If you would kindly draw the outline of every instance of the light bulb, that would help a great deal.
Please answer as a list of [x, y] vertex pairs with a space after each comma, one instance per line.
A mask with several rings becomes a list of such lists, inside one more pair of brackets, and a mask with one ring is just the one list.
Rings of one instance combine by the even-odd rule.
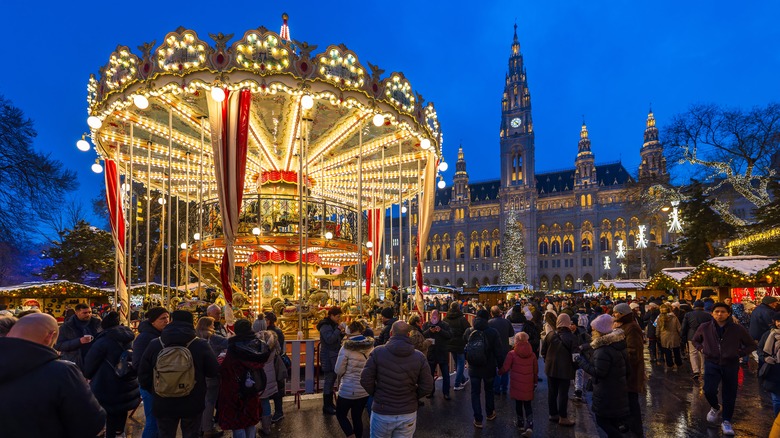
[[407, 212], [407, 208], [404, 204], [404, 206], [402, 206], [401, 211], [401, 213], [405, 213]]
[[422, 139], [420, 144], [422, 149], [426, 150], [430, 148], [431, 147], [431, 143], [429, 139], [425, 138], [423, 139]]
[[384, 125], [385, 121], [385, 120], [384, 116], [380, 114], [377, 114], [373, 116], [373, 121], [372, 119], [373, 124], [377, 127]]
[[329, 231], [325, 233], [325, 238], [329, 240], [333, 238], [333, 236], [332, 232]]
[[96, 129], [100, 129], [102, 126], [102, 120], [99, 118], [95, 116], [89, 116], [87, 120], [87, 123], [91, 128]]
[[193, 239], [196, 241], [199, 241], [201, 237], [200, 233], [196, 233], [193, 235]]
[[158, 202], [160, 205], [164, 205], [166, 202], [166, 201], [164, 197], [160, 197], [158, 200]]
[[439, 171], [444, 172], [448, 169], [448, 165], [446, 162], [442, 161], [439, 165]]
[[80, 151], [85, 152], [89, 151], [90, 147], [90, 145], [83, 137], [82, 139], [78, 140], [76, 144], [77, 147]]
[[314, 105], [314, 101], [312, 96], [308, 94], [306, 94], [302, 96], [301, 100], [301, 104], [302, 108], [307, 110], [312, 108]]
[[254, 227], [252, 231], [252, 234], [256, 236], [260, 235], [260, 228], [256, 227]]
[[446, 187], [446, 184], [444, 180], [443, 179], [438, 181], [437, 185], [439, 189], [442, 189]]
[[366, 245], [367, 248], [372, 248], [373, 246], [373, 242], [371, 241], [367, 241], [365, 245]]
[[149, 103], [148, 99], [145, 96], [141, 95], [136, 95], [134, 96], [133, 97], [133, 102], [135, 106], [139, 109], [143, 110], [149, 107]]
[[101, 164], [97, 162], [93, 164], [92, 164], [91, 168], [93, 172], [98, 174], [102, 172], [103, 170], [103, 168]]
[[212, 87], [211, 92], [212, 99], [217, 102], [223, 102], [225, 99], [226, 95], [224, 90], [220, 87]]
[[180, 245], [180, 248], [184, 250], [187, 249], [187, 243], [182, 242]]

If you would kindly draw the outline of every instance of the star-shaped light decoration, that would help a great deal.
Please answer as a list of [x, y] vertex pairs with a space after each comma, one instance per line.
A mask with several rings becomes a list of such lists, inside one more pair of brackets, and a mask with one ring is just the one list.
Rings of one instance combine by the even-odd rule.
[[647, 225], [638, 225], [638, 230], [636, 243], [636, 247], [640, 249], [643, 249], [647, 247], [648, 242], [645, 236], [646, 226]]
[[669, 226], [668, 233], [678, 233], [682, 232], [682, 222], [680, 218], [678, 209], [679, 201], [671, 201], [672, 210], [669, 216], [669, 220], [666, 222]]
[[620, 260], [625, 258], [625, 250], [624, 241], [620, 238], [617, 242], [616, 259]]

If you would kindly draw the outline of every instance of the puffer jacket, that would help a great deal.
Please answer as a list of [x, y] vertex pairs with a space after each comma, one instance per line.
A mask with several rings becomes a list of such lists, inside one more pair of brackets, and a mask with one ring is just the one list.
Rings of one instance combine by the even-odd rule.
[[474, 326], [464, 333], [464, 338], [467, 342], [471, 334], [475, 331], [484, 331], [484, 335], [487, 342], [487, 363], [484, 365], [473, 365], [467, 361], [468, 367], [468, 374], [478, 377], [485, 378], [491, 378], [496, 376], [496, 371], [499, 365], [503, 363], [501, 341], [497, 331], [489, 326], [488, 321], [478, 317], [474, 319]]
[[[446, 362], [448, 359], [448, 355], [449, 351], [448, 342], [452, 337], [452, 333], [448, 324], [441, 319], [437, 324], [433, 324], [429, 321], [424, 324], [422, 329], [422, 333], [425, 338], [434, 340], [428, 350], [427, 359], [432, 362]], [[432, 331], [433, 327], [437, 327], [441, 330], [437, 332]]]
[[395, 335], [384, 345], [376, 348], [372, 351], [361, 373], [360, 383], [367, 393], [374, 397], [372, 412], [383, 415], [400, 415], [413, 413], [417, 411], [419, 398], [432, 392], [434, 388], [434, 383], [427, 360], [423, 354], [415, 349], [409, 337]]
[[340, 378], [339, 393], [339, 397], [353, 400], [368, 397], [368, 392], [360, 385], [360, 378], [362, 371], [369, 356], [374, 347], [374, 338], [358, 335], [345, 340], [339, 352], [335, 368], [336, 374]]
[[656, 332], [662, 348], [679, 348], [681, 345], [681, 325], [677, 317], [674, 313], [671, 312], [667, 313], [661, 313], [658, 319]]
[[510, 373], [510, 395], [514, 400], [529, 401], [534, 399], [534, 390], [538, 377], [538, 361], [532, 350], [531, 345], [527, 342], [520, 342], [515, 345], [513, 349], [507, 354], [499, 373], [500, 374]]
[[750, 336], [755, 340], [759, 340], [765, 332], [773, 326], [772, 319], [776, 312], [766, 304], [762, 303], [753, 310], [750, 318], [749, 331]]
[[[247, 370], [258, 370], [263, 368], [265, 363], [269, 361], [266, 347], [266, 354], [261, 354], [262, 347], [254, 350], [251, 345], [263, 342], [251, 335], [247, 336], [235, 336], [228, 341], [227, 353], [220, 367], [220, 383], [217, 403], [221, 407], [218, 411], [218, 423], [223, 430], [235, 430], [242, 429], [252, 426], [260, 421], [260, 399], [258, 394], [248, 397], [242, 397], [239, 391], [244, 382]], [[276, 385], [275, 378], [266, 379], [266, 388], [271, 384]]]
[[138, 334], [132, 344], [133, 354], [132, 360], [136, 367], [140, 364], [145, 351], [151, 341], [160, 337], [161, 331], [157, 330], [148, 320], [143, 320], [138, 327]]
[[623, 324], [619, 328], [624, 332], [626, 344], [626, 350], [628, 357], [628, 362], [630, 369], [627, 378], [628, 391], [634, 393], [641, 393], [644, 391], [646, 378], [644, 356], [644, 343], [642, 331], [633, 314], [627, 314], [617, 321]]
[[61, 353], [61, 358], [75, 363], [82, 371], [84, 367], [84, 359], [94, 344], [94, 339], [92, 343], [82, 344], [80, 338], [86, 335], [96, 336], [102, 331], [100, 318], [92, 317], [84, 329], [77, 324], [77, 317], [74, 315], [64, 322], [60, 327], [58, 338], [53, 348]]
[[591, 342], [588, 347], [592, 349], [592, 355], [585, 352], [578, 357], [578, 365], [587, 373], [593, 377], [593, 400], [592, 411], [599, 416], [609, 418], [620, 418], [627, 417], [630, 413], [628, 408], [627, 369], [628, 359], [626, 349], [625, 335], [621, 329], [617, 329], [610, 333], [599, 337]]
[[572, 380], [575, 376], [575, 369], [572, 357], [572, 354], [579, 351], [579, 343], [575, 335], [571, 332], [569, 328], [564, 327], [552, 332], [548, 333], [544, 340], [541, 353], [544, 358], [545, 366], [545, 374], [549, 377], [560, 379]]
[[320, 334], [320, 361], [323, 372], [331, 372], [335, 369], [335, 365], [341, 345], [341, 341], [344, 335], [339, 329], [337, 324], [330, 317], [326, 317], [317, 324], [317, 328]]
[[699, 326], [700, 325], [705, 322], [712, 321], [713, 319], [712, 315], [700, 308], [694, 308], [694, 310], [685, 313], [682, 324], [681, 333], [683, 343], [692, 340], [695, 333]]
[[127, 412], [137, 407], [140, 403], [140, 394], [136, 372], [133, 371], [124, 377], [118, 377], [113, 367], [117, 364], [122, 353], [130, 348], [135, 335], [130, 328], [122, 325], [105, 330], [99, 334], [85, 359], [83, 372], [85, 377], [90, 380], [90, 387], [101, 405], [109, 414]]
[[447, 344], [449, 351], [456, 354], [463, 354], [466, 342], [463, 338], [464, 332], [472, 326], [470, 324], [461, 311], [449, 311], [444, 319], [449, 326], [452, 335]]

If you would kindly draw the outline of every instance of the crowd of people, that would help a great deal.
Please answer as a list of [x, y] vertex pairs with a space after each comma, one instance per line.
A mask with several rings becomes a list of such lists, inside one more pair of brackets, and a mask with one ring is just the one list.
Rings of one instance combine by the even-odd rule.
[[[553, 299], [515, 299], [488, 307], [476, 302], [443, 301], [431, 304], [430, 313], [398, 319], [392, 306], [375, 309], [382, 326], [372, 328], [366, 320], [343, 321], [341, 308], [333, 306], [316, 326], [319, 333], [323, 415], [334, 415], [346, 438], [364, 435], [363, 412], [369, 412], [371, 437], [413, 437], [420, 408], [437, 395], [437, 384], [444, 401], [451, 400], [451, 392], [470, 388], [474, 428], [497, 419], [495, 396], [508, 393], [515, 402], [515, 424], [521, 436], [532, 436], [539, 419], [532, 407], [543, 377], [547, 380], [548, 421], [567, 428], [575, 425], [569, 402], [587, 403], [586, 393], [591, 391], [590, 406], [598, 426], [607, 437], [645, 436], [641, 410], [645, 388], [645, 353], [651, 364], [664, 366], [671, 372], [689, 373], [711, 408], [705, 419], [727, 436], [732, 435], [740, 366], [753, 354], [762, 388], [770, 394], [776, 417], [780, 412], [780, 301], [768, 295], [755, 308], [707, 299], [690, 302], [668, 298], [611, 301], [605, 298]], [[218, 437], [228, 430], [237, 438], [271, 435], [271, 424], [283, 420], [282, 398], [290, 371], [283, 334], [272, 311], [251, 319], [239, 319], [226, 328], [221, 308], [213, 304], [197, 322], [191, 312], [157, 307], [146, 308], [136, 332], [121, 324], [118, 313], [109, 310], [99, 318], [88, 305], [79, 304], [62, 324], [46, 313], [32, 312], [14, 316], [0, 309], [0, 389], [16, 396], [0, 398], [3, 433], [22, 437], [125, 437], [127, 417], [142, 405], [145, 416], [143, 437]], [[780, 421], [773, 432], [780, 435]]]

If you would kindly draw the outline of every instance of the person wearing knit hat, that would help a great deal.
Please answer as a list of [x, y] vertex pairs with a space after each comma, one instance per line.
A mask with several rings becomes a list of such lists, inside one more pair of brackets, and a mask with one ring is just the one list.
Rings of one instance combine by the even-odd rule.
[[140, 394], [137, 379], [134, 374], [128, 374], [122, 377], [117, 375], [122, 366], [126, 367], [130, 365], [121, 359], [122, 355], [130, 348], [135, 335], [129, 327], [120, 325], [120, 315], [114, 311], [106, 313], [101, 323], [102, 331], [96, 337], [94, 344], [85, 357], [83, 373], [85, 378], [89, 380], [90, 388], [101, 405], [106, 411], [106, 437], [123, 436], [129, 411], [138, 407], [140, 403]]
[[629, 372], [626, 377], [628, 398], [629, 418], [626, 424], [636, 437], [645, 437], [642, 421], [641, 405], [646, 404], [640, 399], [645, 391], [646, 379], [644, 353], [644, 334], [639, 323], [639, 304], [633, 301], [629, 306], [629, 313], [623, 314], [624, 309], [616, 306], [613, 327], [623, 331], [625, 338]]
[[616, 305], [613, 309], [613, 314], [616, 314], [615, 317], [618, 318], [623, 315], [633, 313], [632, 309], [630, 305], [625, 303], [621, 303]]
[[[133, 356], [133, 364], [140, 364], [144, 353], [149, 345], [151, 341], [160, 337], [162, 330], [170, 323], [170, 314], [168, 310], [163, 307], [158, 306], [149, 308], [144, 315], [146, 319], [140, 322], [138, 326], [138, 334], [132, 344]], [[140, 393], [143, 403], [145, 421], [144, 430], [154, 431], [152, 432], [147, 432], [145, 436], [155, 436], [157, 433], [157, 421], [152, 410], [154, 394], [141, 387]]]
[[568, 417], [568, 395], [570, 383], [575, 377], [575, 369], [573, 361], [573, 354], [579, 351], [579, 342], [576, 336], [570, 331], [571, 320], [568, 314], [561, 313], [555, 321], [555, 328], [545, 335], [540, 354], [545, 358], [545, 373], [548, 377], [548, 406], [550, 421], [556, 421], [563, 426], [572, 426], [576, 423]]
[[188, 311], [184, 310], [177, 310], [171, 313], [171, 322], [179, 322], [188, 323], [194, 327], [194, 318], [192, 313]]
[[596, 331], [602, 335], [607, 334], [612, 332], [613, 328], [614, 319], [611, 315], [603, 314], [593, 320], [590, 324], [592, 329]]
[[390, 331], [393, 323], [397, 321], [398, 319], [394, 317], [394, 309], [391, 307], [386, 307], [381, 310], [380, 314], [382, 322], [384, 326], [379, 336], [375, 338], [375, 346], [384, 345], [390, 338]]
[[768, 295], [765, 295], [762, 299], [760, 304], [753, 310], [750, 317], [749, 332], [752, 338], [758, 341], [766, 331], [773, 327], [772, 316], [776, 313], [779, 303], [777, 297]]
[[[474, 419], [473, 423], [475, 428], [483, 428], [483, 418], [491, 421], [497, 417], [493, 388], [493, 382], [496, 376], [497, 368], [502, 365], [503, 355], [500, 338], [498, 332], [489, 326], [490, 313], [484, 308], [477, 311], [472, 327], [466, 330], [462, 338], [467, 341], [466, 348], [466, 359], [469, 369], [468, 373], [471, 383], [471, 400]], [[480, 343], [484, 346], [476, 354], [470, 355], [468, 351], [471, 344], [473, 349], [475, 343]], [[481, 399], [483, 385], [485, 393], [484, 418]]]

